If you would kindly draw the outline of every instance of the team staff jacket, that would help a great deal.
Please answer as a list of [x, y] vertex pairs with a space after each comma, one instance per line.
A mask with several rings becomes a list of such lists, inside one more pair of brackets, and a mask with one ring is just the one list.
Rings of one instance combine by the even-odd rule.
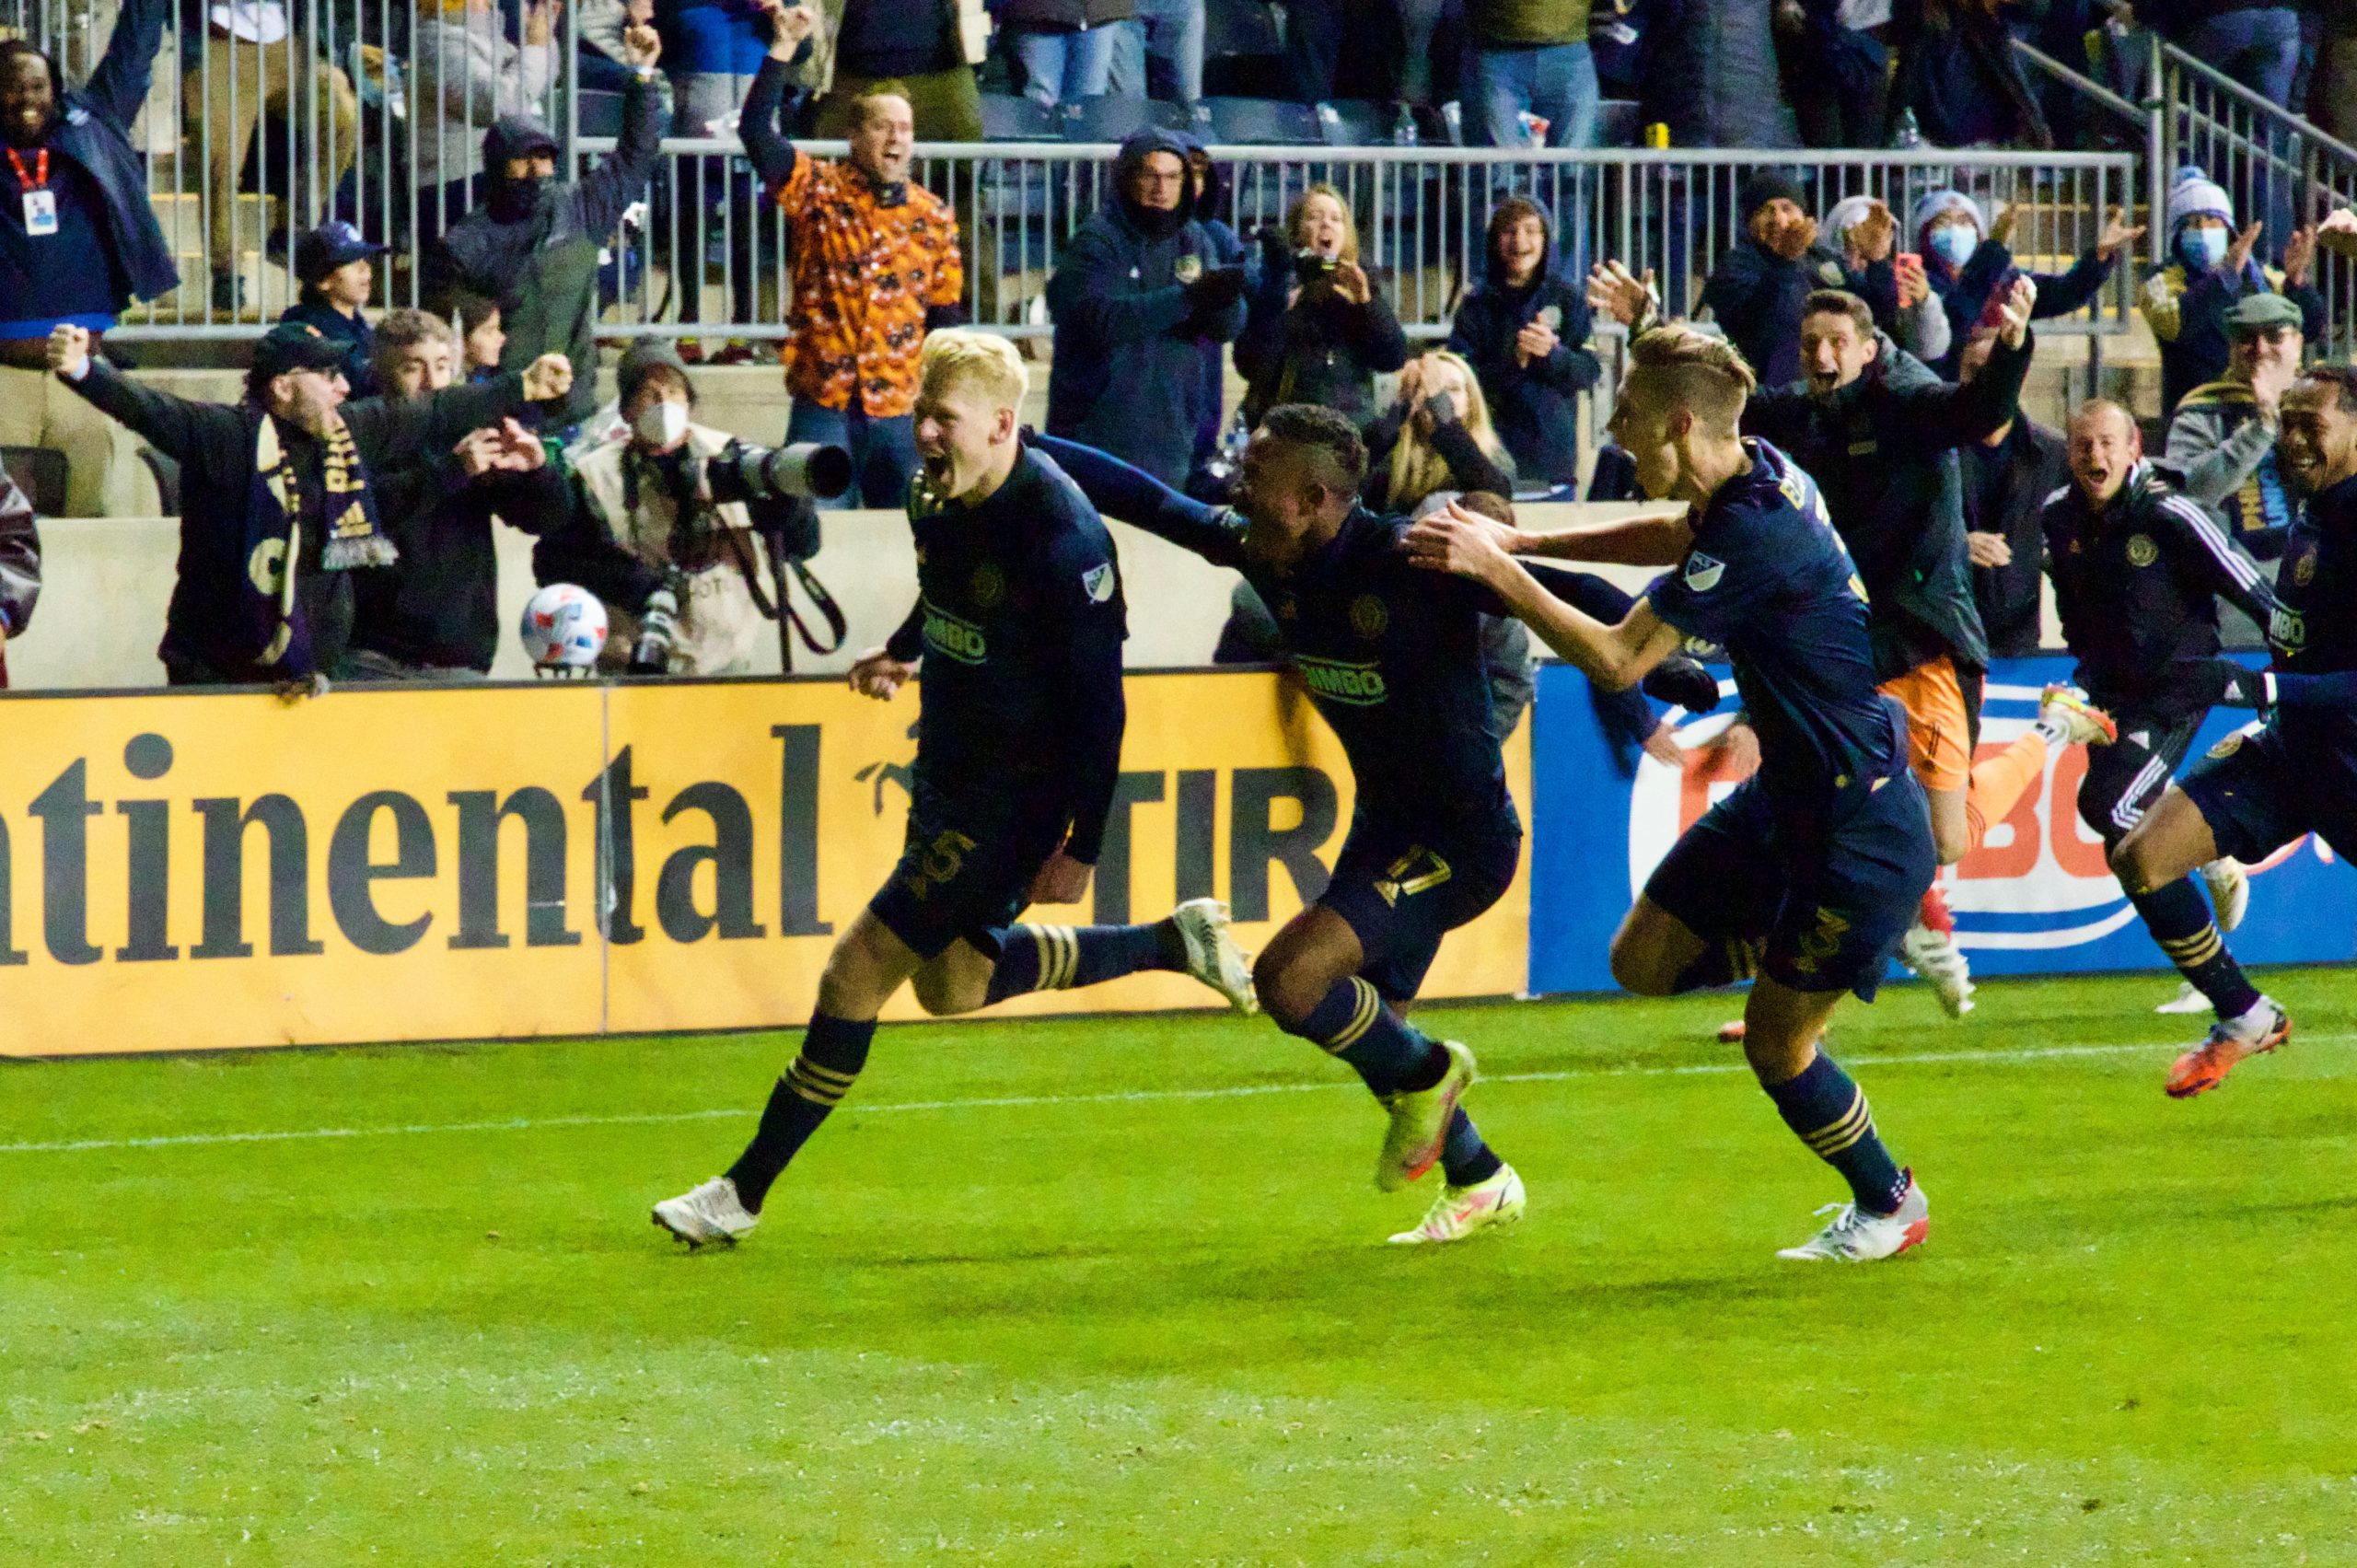
[[1867, 588], [1875, 666], [1886, 680], [1945, 654], [1966, 668], [1985, 667], [1988, 652], [1966, 554], [1962, 489], [1955, 449], [1982, 440], [2013, 419], [2032, 352], [2031, 339], [2016, 349], [1999, 344], [1980, 376], [1962, 386], [1944, 382], [1883, 336], [1878, 356], [1856, 380], [1822, 399], [1799, 385], [1761, 392], [1747, 402], [1744, 430], [1777, 447], [1820, 485], [1824, 503]]
[[1336, 537], [1289, 573], [1280, 574], [1248, 558], [1242, 544], [1247, 524], [1234, 511], [1192, 501], [1100, 451], [1045, 437], [1039, 445], [1057, 459], [1104, 511], [1243, 575], [1271, 610], [1288, 655], [1350, 759], [1357, 790], [1357, 821], [1444, 842], [1520, 833], [1520, 824], [1508, 792], [1481, 645], [1480, 615], [1507, 613], [1487, 588], [1413, 566], [1399, 544], [1407, 524], [1355, 508]]
[[879, 186], [853, 165], [801, 157], [776, 127], [792, 65], [768, 58], [756, 75], [740, 116], [740, 133], [750, 158], [789, 226], [794, 287], [785, 379], [792, 397], [839, 412], [856, 406], [877, 419], [909, 415], [916, 397], [918, 358], [927, 329], [957, 320], [965, 280], [955, 216], [942, 199], [912, 181]]
[[984, 501], [970, 506], [935, 497], [920, 478], [911, 487], [909, 511], [918, 558], [920, 601], [886, 646], [894, 658], [923, 661], [915, 778], [923, 787], [1002, 813], [1011, 806], [1069, 812], [1068, 855], [1095, 864], [1118, 777], [1126, 709], [1121, 680], [1125, 605], [1115, 547], [1094, 506], [1054, 460], [1028, 442], [1007, 480]]
[[2048, 499], [2042, 520], [2049, 573], [2053, 581], [2066, 645], [2078, 660], [2077, 682], [2112, 713], [2173, 721], [2196, 717], [2209, 703], [2175, 667], [2215, 656], [2220, 646], [2216, 600], [2222, 595], [2263, 627], [2273, 621], [2276, 600], [2255, 563], [2156, 464], [2141, 460], [2110, 504], [2097, 513], [2074, 485], [2059, 489]]
[[1802, 844], [1840, 819], [1846, 807], [1906, 765], [1891, 708], [1879, 694], [1868, 633], [1865, 590], [1811, 477], [1770, 443], [1747, 438], [1752, 467], [1716, 490], [1695, 524], [1693, 541], [1683, 562], [1654, 581], [1645, 597], [1655, 615], [1684, 635], [1724, 648], [1760, 749], [1759, 778], [1781, 833]]

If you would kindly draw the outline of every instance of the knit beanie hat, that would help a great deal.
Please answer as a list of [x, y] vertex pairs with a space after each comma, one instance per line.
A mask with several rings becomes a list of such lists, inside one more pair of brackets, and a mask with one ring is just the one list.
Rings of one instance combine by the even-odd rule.
[[2165, 211], [2169, 231], [2173, 237], [2191, 217], [2213, 215], [2231, 226], [2234, 221], [2233, 203], [2224, 190], [2198, 168], [2189, 167], [2180, 169], [2166, 197]]

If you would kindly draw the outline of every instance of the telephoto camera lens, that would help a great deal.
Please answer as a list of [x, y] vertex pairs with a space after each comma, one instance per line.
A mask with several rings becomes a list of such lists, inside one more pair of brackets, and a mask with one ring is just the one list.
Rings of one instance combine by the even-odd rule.
[[787, 499], [833, 500], [851, 488], [853, 463], [847, 449], [835, 446], [804, 442], [774, 449], [735, 441], [708, 464], [707, 471], [712, 497], [720, 502]]

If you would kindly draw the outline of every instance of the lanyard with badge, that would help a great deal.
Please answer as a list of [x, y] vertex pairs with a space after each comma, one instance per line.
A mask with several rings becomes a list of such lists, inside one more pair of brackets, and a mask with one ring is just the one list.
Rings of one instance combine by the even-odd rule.
[[22, 192], [24, 227], [28, 236], [33, 238], [54, 236], [60, 231], [55, 192], [48, 189], [50, 150], [42, 147], [36, 153], [35, 172], [29, 176], [23, 160], [15, 147], [6, 148], [8, 160]]

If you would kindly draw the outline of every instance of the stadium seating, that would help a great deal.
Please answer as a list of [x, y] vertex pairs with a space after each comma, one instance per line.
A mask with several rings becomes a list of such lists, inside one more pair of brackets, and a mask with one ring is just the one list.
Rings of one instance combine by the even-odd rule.
[[1207, 97], [1197, 108], [1197, 127], [1209, 142], [1221, 145], [1323, 145], [1328, 144], [1320, 111], [1305, 104], [1264, 99]]
[[1063, 139], [1055, 110], [1025, 95], [995, 93], [981, 94], [981, 119], [986, 141], [1052, 142]]
[[1059, 109], [1066, 141], [1083, 144], [1119, 143], [1144, 129], [1156, 128], [1172, 132], [1190, 133], [1195, 129], [1192, 119], [1185, 106], [1148, 99], [1119, 98], [1108, 95], [1065, 104]]

